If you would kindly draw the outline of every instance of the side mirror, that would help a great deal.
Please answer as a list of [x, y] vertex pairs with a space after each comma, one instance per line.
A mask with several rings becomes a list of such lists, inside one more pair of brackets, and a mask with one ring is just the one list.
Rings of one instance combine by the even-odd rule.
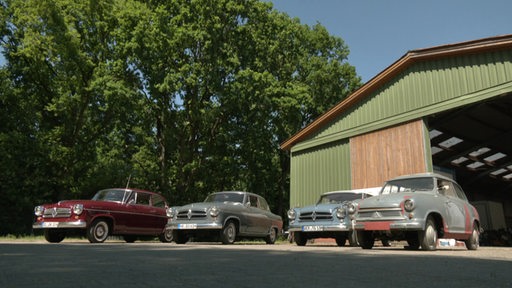
[[247, 208], [251, 207], [251, 203], [249, 202], [247, 202], [243, 205]]

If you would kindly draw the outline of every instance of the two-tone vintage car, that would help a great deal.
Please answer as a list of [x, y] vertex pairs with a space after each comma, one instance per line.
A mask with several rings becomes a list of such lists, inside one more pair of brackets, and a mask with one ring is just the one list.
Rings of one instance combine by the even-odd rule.
[[355, 208], [358, 200], [370, 197], [379, 192], [374, 187], [367, 189], [363, 189], [340, 191], [329, 192], [322, 194], [316, 204], [299, 208], [293, 208], [288, 211], [289, 225], [288, 229], [291, 239], [299, 246], [305, 246], [308, 240], [318, 238], [334, 238], [338, 246], [344, 246], [347, 240], [351, 246], [357, 246], [357, 241], [356, 234], [353, 229]]
[[444, 238], [464, 241], [468, 250], [476, 250], [479, 245], [480, 223], [478, 212], [468, 201], [464, 192], [460, 186], [450, 178], [434, 173], [422, 173], [424, 174], [407, 175], [395, 178], [386, 182], [379, 195], [360, 201], [357, 206], [355, 227], [360, 245], [364, 249], [371, 249], [376, 238], [394, 240], [403, 240], [407, 241], [409, 249], [436, 250], [438, 239]]
[[183, 244], [187, 242], [192, 238], [196, 241], [211, 240], [219, 240], [224, 244], [231, 244], [240, 238], [263, 238], [267, 244], [273, 244], [282, 231], [283, 223], [281, 217], [271, 212], [266, 200], [259, 195], [247, 192], [231, 191], [212, 193], [202, 202], [189, 204], [181, 207], [174, 207], [170, 209], [171, 218], [167, 227], [168, 231], [172, 231], [174, 241], [178, 244]]
[[48, 242], [55, 243], [61, 242], [69, 234], [85, 235], [91, 243], [103, 243], [110, 235], [118, 235], [123, 237], [126, 242], [133, 242], [143, 236], [156, 236], [163, 242], [172, 242], [172, 233], [165, 228], [169, 218], [167, 213], [168, 203], [162, 195], [153, 192], [136, 189], [112, 188], [98, 191], [91, 200], [69, 200], [51, 204], [46, 204], [35, 207], [35, 221], [32, 229], [43, 230], [45, 238]]

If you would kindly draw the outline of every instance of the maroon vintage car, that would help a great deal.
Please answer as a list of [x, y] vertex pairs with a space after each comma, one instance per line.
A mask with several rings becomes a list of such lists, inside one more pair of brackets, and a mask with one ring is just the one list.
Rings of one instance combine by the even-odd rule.
[[32, 229], [43, 229], [45, 238], [48, 242], [57, 243], [62, 241], [67, 235], [77, 232], [82, 235], [86, 235], [90, 243], [102, 243], [111, 235], [122, 236], [126, 242], [133, 242], [141, 236], [157, 236], [163, 242], [172, 242], [172, 231], [164, 230], [169, 218], [167, 213], [168, 204], [163, 196], [153, 192], [136, 189], [112, 188], [98, 191], [91, 200], [71, 200], [61, 201], [55, 204], [47, 204], [35, 207], [35, 221]]

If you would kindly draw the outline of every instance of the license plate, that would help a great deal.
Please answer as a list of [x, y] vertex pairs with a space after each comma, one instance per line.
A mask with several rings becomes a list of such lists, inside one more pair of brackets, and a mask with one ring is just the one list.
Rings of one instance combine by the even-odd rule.
[[302, 229], [302, 231], [308, 232], [313, 231], [323, 231], [323, 226], [303, 226]]
[[43, 222], [43, 227], [48, 228], [54, 228], [58, 227], [59, 222]]
[[178, 229], [195, 229], [197, 228], [197, 224], [178, 224]]

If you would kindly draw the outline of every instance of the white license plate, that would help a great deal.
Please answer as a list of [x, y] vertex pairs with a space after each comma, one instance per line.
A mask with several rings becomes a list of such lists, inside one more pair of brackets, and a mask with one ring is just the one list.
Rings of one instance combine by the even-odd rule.
[[195, 229], [197, 228], [197, 224], [178, 224], [178, 229]]
[[43, 222], [43, 227], [48, 228], [54, 228], [58, 227], [59, 222]]
[[303, 226], [302, 229], [302, 231], [308, 232], [313, 231], [323, 231], [323, 226]]

